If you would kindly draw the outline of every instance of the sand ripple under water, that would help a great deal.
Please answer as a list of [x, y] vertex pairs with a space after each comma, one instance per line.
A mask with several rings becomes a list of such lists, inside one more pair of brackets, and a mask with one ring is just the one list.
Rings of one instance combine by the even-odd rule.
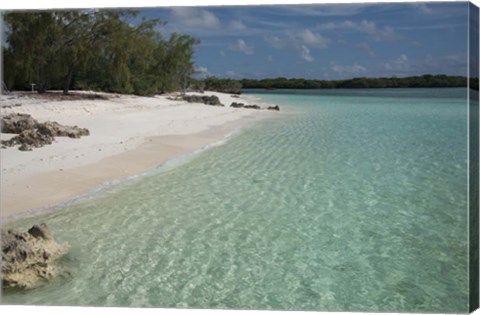
[[[70, 242], [72, 250], [63, 261], [74, 276], [28, 292], [5, 292], [2, 303], [25, 304], [257, 309], [416, 312], [466, 312], [468, 307], [467, 240], [467, 110], [464, 89], [442, 90], [447, 97], [437, 98], [438, 90], [405, 90], [364, 93], [344, 91], [336, 96], [332, 91], [327, 95], [294, 91], [289, 93], [259, 95], [265, 100], [282, 105], [293, 113], [281, 120], [265, 122], [242, 132], [224, 145], [212, 148], [176, 167], [158, 171], [103, 191], [39, 219], [47, 222], [59, 240]], [[17, 224], [29, 225], [28, 220]]]

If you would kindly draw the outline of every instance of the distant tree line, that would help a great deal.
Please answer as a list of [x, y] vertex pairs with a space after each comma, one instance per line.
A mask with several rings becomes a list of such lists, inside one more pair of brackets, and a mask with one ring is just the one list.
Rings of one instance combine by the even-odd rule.
[[345, 80], [312, 80], [292, 78], [294, 79], [281, 78], [265, 79], [259, 80], [243, 79], [239, 81], [243, 88], [281, 89], [323, 89], [346, 88], [404, 88], [427, 87], [463, 87], [467, 86], [467, 78], [460, 76], [434, 75], [428, 75], [405, 77], [399, 78], [395, 77], [387, 78], [356, 78]]
[[215, 91], [236, 94], [241, 94], [242, 84], [240, 81], [232, 79], [221, 79], [214, 77], [209, 77], [204, 80], [205, 87], [205, 90]]
[[120, 93], [132, 93], [140, 95], [149, 95], [177, 90], [184, 90], [189, 86], [190, 76], [194, 73], [193, 47], [200, 42], [191, 36], [173, 33], [165, 40], [157, 29], [164, 23], [157, 19], [136, 21], [139, 12], [129, 10], [67, 10], [63, 11], [10, 12], [4, 15], [7, 37], [3, 46], [4, 82], [9, 90], [25, 90], [31, 88], [31, 83], [36, 84], [36, 90], [41, 94], [50, 89], [61, 89], [66, 94], [72, 89], [89, 89]]
[[[467, 78], [462, 76], [428, 75], [406, 77], [398, 78], [394, 77], [388, 78], [356, 78], [345, 80], [313, 80], [298, 78], [294, 78], [288, 79], [283, 77], [262, 79], [243, 79], [239, 80], [211, 77], [201, 80], [195, 80], [191, 87], [191, 89], [216, 91], [235, 94], [240, 94], [243, 88], [272, 89], [327, 89], [350, 88], [405, 88], [428, 87], [467, 87]], [[470, 87], [478, 90], [478, 78], [470, 79]]]

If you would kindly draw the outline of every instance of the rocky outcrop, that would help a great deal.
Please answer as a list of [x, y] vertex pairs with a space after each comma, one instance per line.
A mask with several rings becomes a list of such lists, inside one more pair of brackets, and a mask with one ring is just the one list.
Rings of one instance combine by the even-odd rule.
[[9, 115], [2, 118], [1, 133], [13, 133], [18, 134], [25, 130], [34, 128], [37, 126], [38, 122], [29, 115], [27, 114], [19, 114], [15, 113]]
[[39, 124], [37, 127], [40, 132], [44, 134], [50, 134], [53, 136], [67, 137], [74, 138], [79, 138], [82, 136], [89, 136], [89, 130], [85, 128], [80, 128], [77, 126], [65, 126], [58, 123], [54, 122], [47, 121], [47, 122]]
[[[263, 109], [258, 105], [246, 105], [243, 103], [232, 102], [230, 106], [230, 107], [237, 108], [255, 109]], [[278, 105], [274, 105], [276, 106], [270, 106], [265, 109], [270, 110], [279, 111], [280, 109]]]
[[43, 133], [39, 131], [36, 127], [35, 129], [27, 129], [23, 131], [17, 136], [14, 137], [9, 140], [2, 140], [0, 144], [7, 146], [12, 146], [19, 145], [19, 150], [24, 151], [30, 151], [34, 148], [38, 148], [50, 144], [54, 141], [54, 137], [48, 134]]
[[40, 123], [27, 114], [12, 114], [2, 118], [2, 127], [1, 131], [5, 133], [14, 133], [19, 134], [9, 140], [1, 140], [1, 145], [10, 146], [20, 145], [19, 150], [27, 151], [50, 144], [53, 142], [56, 136], [75, 138], [79, 138], [82, 136], [89, 135], [89, 130], [84, 128], [80, 128], [77, 126], [65, 126], [58, 123], [48, 121], [44, 123]]
[[183, 95], [182, 99], [190, 103], [202, 103], [207, 105], [218, 106], [224, 106], [220, 101], [218, 97], [214, 95], [209, 96], [195, 95]]
[[1, 235], [2, 245], [2, 271], [1, 273], [3, 288], [33, 288], [39, 286], [45, 281], [49, 281], [60, 275], [67, 275], [68, 273], [58, 264], [57, 260], [67, 252], [69, 248], [68, 243], [58, 244], [54, 239], [49, 228], [45, 223], [34, 226], [27, 231], [22, 233], [14, 230], [6, 230], [2, 229]]
[[243, 108], [245, 105], [242, 103], [232, 102], [234, 103], [231, 103], [230, 107], [239, 108]]

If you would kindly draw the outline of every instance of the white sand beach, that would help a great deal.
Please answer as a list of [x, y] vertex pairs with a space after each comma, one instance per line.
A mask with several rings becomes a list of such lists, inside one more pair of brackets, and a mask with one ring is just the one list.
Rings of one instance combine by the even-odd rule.
[[[109, 99], [52, 100], [13, 93], [0, 96], [1, 115], [16, 113], [29, 114], [39, 122], [56, 121], [61, 124], [89, 129], [90, 135], [75, 139], [64, 137], [56, 137], [53, 144], [27, 151], [18, 151], [18, 146], [1, 148], [1, 205], [0, 218], [5, 221], [27, 214], [33, 210], [55, 205], [87, 192], [103, 183], [128, 177], [156, 167], [165, 161], [221, 140], [228, 134], [250, 122], [280, 114], [272, 111], [228, 107], [233, 102], [241, 102], [246, 104], [259, 103], [248, 97], [234, 97], [228, 94], [213, 92], [206, 92], [202, 95], [216, 95], [225, 107], [213, 106], [170, 99], [166, 96], [144, 97], [125, 95], [105, 94]], [[1, 133], [2, 140], [8, 139], [15, 135]], [[263, 108], [269, 104], [260, 104]]]

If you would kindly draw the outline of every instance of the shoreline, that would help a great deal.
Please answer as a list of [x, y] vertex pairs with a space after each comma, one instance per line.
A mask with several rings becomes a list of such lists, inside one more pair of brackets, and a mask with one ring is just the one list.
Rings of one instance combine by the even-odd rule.
[[[175, 128], [161, 128], [151, 132], [142, 132], [142, 136], [137, 137], [120, 150], [116, 146], [118, 138], [108, 144], [102, 143], [104, 150], [100, 149], [94, 139], [96, 133], [77, 139], [60, 139], [51, 145], [25, 152], [20, 151], [16, 148], [2, 149], [2, 164], [0, 220], [2, 225], [25, 218], [40, 215], [84, 196], [88, 196], [105, 185], [114, 184], [159, 168], [167, 162], [198, 151], [206, 149], [230, 137], [236, 131], [244, 128], [251, 124], [278, 115], [269, 111], [230, 108], [223, 93], [213, 93], [219, 95], [226, 107], [214, 107], [201, 104], [192, 104], [177, 100], [173, 106], [183, 115], [172, 115], [168, 125]], [[83, 139], [86, 142], [94, 142], [72, 151], [71, 146]], [[198, 122], [198, 112], [210, 111], [209, 116]], [[82, 162], [77, 161], [79, 152], [88, 157]], [[158, 114], [164, 114], [173, 105], [169, 104], [166, 108], [160, 109]], [[31, 115], [36, 119], [39, 110], [30, 108]], [[121, 114], [131, 116], [139, 115], [137, 111]], [[234, 100], [251, 103], [248, 97]], [[41, 108], [42, 114], [48, 114], [49, 109]], [[108, 125], [103, 131], [108, 133], [112, 131]], [[25, 112], [22, 107], [18, 107], [17, 112]], [[16, 163], [12, 162], [15, 157], [21, 160]], [[151, 115], [152, 111], [146, 111], [146, 115]], [[195, 115], [186, 118], [193, 111]], [[67, 120], [57, 119], [61, 122]], [[79, 121], [78, 126], [83, 127]]]

